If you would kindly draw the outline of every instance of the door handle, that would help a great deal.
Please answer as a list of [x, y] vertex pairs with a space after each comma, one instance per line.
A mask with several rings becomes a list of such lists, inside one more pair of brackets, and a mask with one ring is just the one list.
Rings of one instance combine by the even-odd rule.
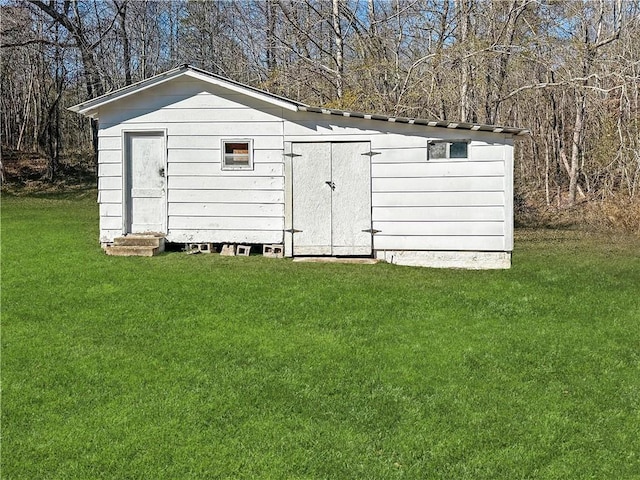
[[335, 190], [336, 187], [334, 182], [332, 181], [326, 181], [325, 183], [330, 187], [332, 191]]

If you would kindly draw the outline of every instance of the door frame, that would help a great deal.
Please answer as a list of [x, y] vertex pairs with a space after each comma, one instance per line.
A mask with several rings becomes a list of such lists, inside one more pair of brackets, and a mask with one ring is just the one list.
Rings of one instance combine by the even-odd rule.
[[131, 192], [129, 179], [130, 167], [130, 156], [128, 139], [133, 135], [142, 135], [157, 136], [162, 138], [162, 149], [163, 155], [162, 164], [165, 172], [164, 181], [163, 196], [161, 206], [162, 231], [157, 233], [167, 234], [168, 213], [168, 163], [167, 140], [167, 128], [154, 128], [152, 129], [123, 129], [121, 133], [122, 162], [122, 234], [125, 235], [131, 233], [130, 205]]
[[[294, 141], [284, 141], [284, 177], [285, 183], [284, 188], [285, 200], [284, 211], [285, 215], [284, 230], [284, 257], [293, 257], [293, 185], [293, 162], [296, 155], [294, 149], [296, 144], [321, 143], [326, 143], [330, 144], [339, 143], [368, 143], [371, 151], [371, 138], [358, 136], [354, 138], [337, 138], [333, 136], [329, 138], [303, 137]], [[371, 156], [368, 156], [369, 164], [370, 220], [370, 228], [373, 228], [373, 181]], [[374, 239], [372, 234], [371, 245], [371, 256], [374, 252]]]

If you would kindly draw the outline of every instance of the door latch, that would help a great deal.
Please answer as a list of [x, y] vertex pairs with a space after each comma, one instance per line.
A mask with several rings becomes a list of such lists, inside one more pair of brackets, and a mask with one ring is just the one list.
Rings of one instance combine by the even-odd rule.
[[332, 191], [335, 190], [336, 187], [334, 182], [332, 181], [326, 181], [325, 183], [330, 187]]
[[165, 168], [163, 167], [161, 167], [158, 172], [161, 177], [165, 177]]

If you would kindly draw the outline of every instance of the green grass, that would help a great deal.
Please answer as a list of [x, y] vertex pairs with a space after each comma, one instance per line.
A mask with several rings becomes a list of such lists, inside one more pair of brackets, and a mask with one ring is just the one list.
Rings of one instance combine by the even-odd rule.
[[455, 271], [379, 265], [304, 264], [258, 257], [239, 258], [171, 253], [153, 258], [109, 258], [101, 252], [97, 238], [97, 209], [93, 198], [5, 197], [2, 203], [2, 479], [199, 479], [204, 478], [405, 479], [640, 479], [640, 239], [553, 231], [519, 232], [511, 271]]

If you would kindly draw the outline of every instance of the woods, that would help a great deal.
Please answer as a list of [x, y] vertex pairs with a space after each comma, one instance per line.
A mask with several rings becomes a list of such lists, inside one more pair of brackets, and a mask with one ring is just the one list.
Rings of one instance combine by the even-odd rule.
[[65, 109], [69, 106], [186, 63], [307, 104], [399, 116], [516, 126], [531, 129], [531, 138], [518, 142], [516, 157], [516, 195], [522, 208], [567, 210], [577, 203], [622, 205], [625, 214], [639, 217], [640, 169], [640, 0], [503, 0], [245, 0], [232, 2], [124, 0], [7, 0], [1, 5], [2, 101], [2, 149], [36, 151], [47, 159], [47, 179], [58, 177], [60, 161], [71, 155], [92, 155], [91, 146], [97, 144], [96, 127]]

